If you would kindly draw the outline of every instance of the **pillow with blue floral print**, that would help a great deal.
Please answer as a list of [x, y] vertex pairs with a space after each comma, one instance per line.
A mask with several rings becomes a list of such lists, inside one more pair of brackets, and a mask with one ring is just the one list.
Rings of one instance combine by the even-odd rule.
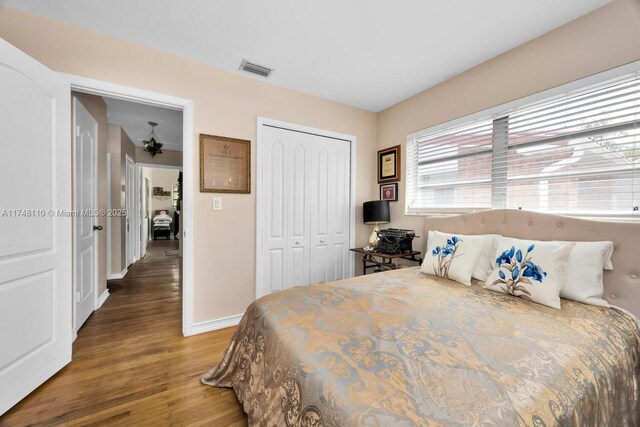
[[565, 282], [565, 276], [568, 260], [575, 243], [569, 242], [548, 242], [516, 239], [512, 238], [499, 238], [495, 257], [495, 268], [486, 281], [484, 286], [491, 290], [508, 294], [554, 308], [560, 309], [560, 291], [563, 287]]
[[473, 236], [462, 236], [455, 234], [434, 231], [430, 236], [427, 249], [420, 271], [426, 274], [441, 277], [459, 282], [466, 285], [470, 285], [472, 274], [485, 243], [485, 239]]

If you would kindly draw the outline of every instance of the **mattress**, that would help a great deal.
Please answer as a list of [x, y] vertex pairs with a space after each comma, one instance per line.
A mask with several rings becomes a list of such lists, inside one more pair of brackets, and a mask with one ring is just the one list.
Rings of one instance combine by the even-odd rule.
[[233, 388], [247, 415], [250, 425], [306, 426], [377, 425], [411, 426], [415, 425], [444, 426], [490, 425], [497, 426], [607, 425], [632, 426], [640, 424], [638, 397], [640, 331], [633, 316], [618, 310], [563, 300], [559, 310], [475, 286], [466, 286], [444, 279], [423, 275], [415, 267], [381, 273], [319, 285], [295, 288], [265, 296], [249, 306], [221, 362], [203, 377], [204, 384]]

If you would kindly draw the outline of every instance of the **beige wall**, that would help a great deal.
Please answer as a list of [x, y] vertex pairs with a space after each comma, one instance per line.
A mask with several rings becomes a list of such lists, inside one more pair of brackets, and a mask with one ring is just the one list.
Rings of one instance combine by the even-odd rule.
[[[540, 37], [503, 54], [383, 111], [378, 114], [378, 149], [402, 144], [404, 155], [407, 134], [474, 113], [640, 59], [640, 0], [615, 0], [609, 4]], [[419, 230], [422, 236], [422, 217], [404, 215], [405, 182], [404, 177], [399, 186], [399, 201], [392, 204], [391, 212], [392, 226]], [[426, 241], [424, 237], [415, 241], [414, 246], [423, 248]], [[401, 170], [406, 170], [406, 163]]]
[[[97, 174], [98, 184], [97, 195], [98, 209], [106, 209], [107, 205], [107, 173], [106, 164], [107, 142], [107, 109], [106, 104], [101, 97], [77, 92], [72, 92], [72, 96], [77, 98], [98, 123], [98, 167]], [[107, 242], [106, 217], [97, 217], [97, 224], [103, 227], [103, 231], [98, 232], [98, 294], [101, 295], [106, 289], [107, 265]]]
[[[130, 43], [5, 7], [0, 7], [0, 36], [50, 68], [58, 71], [162, 93], [193, 100], [194, 112], [194, 135], [184, 144], [193, 144], [193, 165], [198, 165], [198, 133], [204, 133], [252, 140], [253, 154], [256, 148], [256, 116], [262, 116], [357, 136], [356, 205], [378, 196], [371, 183], [375, 180], [376, 114], [270, 84], [259, 80], [245, 77]], [[222, 195], [224, 210], [213, 215], [211, 208], [213, 194], [199, 193], [197, 170], [194, 179], [183, 184], [194, 190], [194, 230], [192, 235], [194, 248], [194, 322], [201, 322], [243, 313], [255, 295], [255, 190], [249, 195]], [[356, 243], [365, 244], [370, 230], [361, 224], [361, 208], [357, 210]], [[256, 165], [252, 163], [252, 189], [256, 188]]]
[[[127, 153], [133, 160], [135, 153], [135, 146], [129, 137], [120, 126], [114, 124], [108, 123], [107, 130], [107, 150], [111, 155], [111, 204], [110, 208], [113, 210], [124, 209], [126, 206], [126, 194], [125, 190], [126, 176], [126, 157]], [[125, 217], [119, 216], [111, 216], [111, 260], [110, 273], [115, 275], [121, 273], [127, 267], [126, 260], [126, 224]]]

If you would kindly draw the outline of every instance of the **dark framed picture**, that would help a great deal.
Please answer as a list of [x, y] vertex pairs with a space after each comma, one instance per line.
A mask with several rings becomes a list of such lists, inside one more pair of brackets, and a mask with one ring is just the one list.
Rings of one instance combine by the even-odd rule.
[[380, 200], [387, 201], [398, 201], [398, 183], [392, 183], [380, 185]]
[[401, 146], [399, 145], [378, 151], [378, 157], [377, 161], [378, 165], [378, 183], [382, 183], [398, 181], [400, 180], [400, 160]]
[[216, 193], [240, 193], [247, 194], [251, 192], [250, 186], [251, 180], [251, 141], [205, 134], [200, 134], [200, 191]]
[[153, 196], [162, 196], [164, 195], [164, 191], [163, 187], [153, 187]]

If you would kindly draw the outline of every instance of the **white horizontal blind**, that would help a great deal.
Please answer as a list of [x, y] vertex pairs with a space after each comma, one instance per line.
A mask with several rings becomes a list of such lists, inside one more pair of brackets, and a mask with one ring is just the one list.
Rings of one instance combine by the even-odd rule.
[[479, 121], [450, 129], [413, 138], [408, 144], [407, 175], [407, 212], [454, 212], [507, 207], [586, 216], [631, 217], [637, 215], [640, 202], [640, 74], [633, 74], [508, 112], [495, 118]]
[[492, 120], [485, 120], [410, 141], [408, 149], [407, 202], [409, 208], [413, 209], [426, 207], [440, 209], [460, 209], [464, 210], [478, 207], [491, 208], [491, 170], [492, 148]]

